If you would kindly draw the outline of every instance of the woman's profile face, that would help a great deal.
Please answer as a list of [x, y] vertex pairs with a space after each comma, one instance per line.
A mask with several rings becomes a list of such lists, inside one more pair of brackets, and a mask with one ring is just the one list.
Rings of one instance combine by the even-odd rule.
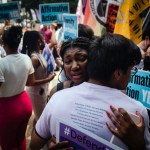
[[66, 76], [76, 85], [77, 85], [83, 82], [87, 79], [87, 60], [88, 54], [86, 50], [78, 48], [68, 48], [65, 53], [64, 56], [64, 69], [66, 73]]

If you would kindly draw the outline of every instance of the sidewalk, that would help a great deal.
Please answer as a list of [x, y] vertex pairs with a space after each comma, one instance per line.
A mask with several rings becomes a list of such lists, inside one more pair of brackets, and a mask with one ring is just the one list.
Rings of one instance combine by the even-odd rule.
[[[26, 141], [27, 145], [26, 149], [28, 150], [32, 150], [29, 148], [29, 144], [31, 139], [31, 134], [33, 127], [32, 126], [34, 117], [34, 113], [32, 113], [32, 117], [31, 115], [27, 128], [26, 135]], [[59, 71], [56, 72], [56, 77], [50, 82], [49, 87], [49, 91], [58, 83], [58, 79]]]

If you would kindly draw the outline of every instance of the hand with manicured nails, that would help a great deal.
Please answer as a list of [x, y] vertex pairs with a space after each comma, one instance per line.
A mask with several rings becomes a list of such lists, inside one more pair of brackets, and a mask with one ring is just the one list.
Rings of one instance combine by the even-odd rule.
[[139, 124], [135, 124], [133, 120], [131, 118], [129, 114], [122, 108], [118, 108], [118, 110], [116, 109], [112, 106], [110, 106], [111, 110], [112, 111], [114, 115], [113, 115], [109, 112], [108, 111], [106, 112], [108, 116], [116, 128], [114, 128], [107, 122], [106, 124], [108, 128], [112, 133], [113, 134], [119, 138], [127, 145], [129, 149], [134, 150], [144, 150], [145, 148], [144, 131], [145, 128], [144, 123], [144, 119], [138, 111], [137, 110], [136, 115], [140, 117], [140, 122]]

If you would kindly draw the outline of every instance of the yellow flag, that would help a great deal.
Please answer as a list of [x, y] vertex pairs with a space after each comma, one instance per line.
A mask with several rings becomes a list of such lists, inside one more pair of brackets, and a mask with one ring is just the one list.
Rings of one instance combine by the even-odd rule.
[[126, 0], [122, 3], [121, 3], [118, 13], [118, 19], [116, 23], [114, 33], [122, 34], [123, 35], [128, 38], [130, 38], [130, 34], [129, 23], [129, 4], [131, 0]]
[[150, 6], [150, 0], [125, 0], [123, 1], [125, 2], [121, 3], [118, 14], [118, 19], [116, 23], [114, 33], [122, 34], [123, 35], [128, 38], [133, 40], [135, 43], [139, 43], [141, 41], [142, 29], [142, 22], [140, 17], [139, 14], [148, 7]]
[[130, 4], [129, 12], [130, 14], [130, 19], [132, 20], [139, 16], [139, 14], [143, 12], [149, 5], [150, 7], [150, 0], [129, 0], [131, 1]]

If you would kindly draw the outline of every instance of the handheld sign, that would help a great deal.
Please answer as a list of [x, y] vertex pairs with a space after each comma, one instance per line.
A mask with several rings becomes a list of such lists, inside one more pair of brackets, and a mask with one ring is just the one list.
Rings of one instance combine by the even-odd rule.
[[150, 109], [150, 72], [148, 71], [138, 70], [138, 72], [134, 75], [131, 74], [131, 76], [130, 80], [126, 89], [126, 91], [129, 97], [130, 97], [136, 100], [141, 102], [143, 105], [149, 109]]
[[55, 61], [53, 56], [50, 50], [48, 45], [46, 44], [45, 43], [45, 48], [43, 50], [43, 55], [46, 60], [48, 64], [47, 69], [47, 75], [48, 75], [55, 70]]
[[0, 4], [0, 21], [2, 21], [6, 19], [6, 18], [11, 20], [12, 19], [19, 19], [20, 17], [20, 12], [18, 2], [9, 2], [11, 3], [6, 3]]
[[84, 129], [73, 124], [71, 124], [63, 120], [59, 120], [57, 123], [56, 130], [56, 138], [57, 142], [64, 141], [69, 141], [69, 146], [75, 148], [73, 149], [82, 150], [116, 150], [124, 150], [115, 145], [96, 135], [91, 132], [88, 131]]
[[65, 13], [69, 13], [69, 3], [52, 3], [50, 4], [40, 4], [39, 7], [40, 11], [41, 19], [42, 24], [50, 24], [54, 21], [57, 21], [57, 23], [62, 23], [62, 14]]
[[78, 16], [77, 15], [69, 14], [63, 14], [63, 27], [64, 37], [64, 41], [68, 40], [69, 39], [74, 39], [78, 37]]
[[119, 8], [120, 3], [118, 2], [109, 0], [107, 5], [106, 14], [107, 21], [106, 22], [106, 28], [107, 32], [113, 33], [114, 31], [115, 25], [117, 18], [117, 16]]

